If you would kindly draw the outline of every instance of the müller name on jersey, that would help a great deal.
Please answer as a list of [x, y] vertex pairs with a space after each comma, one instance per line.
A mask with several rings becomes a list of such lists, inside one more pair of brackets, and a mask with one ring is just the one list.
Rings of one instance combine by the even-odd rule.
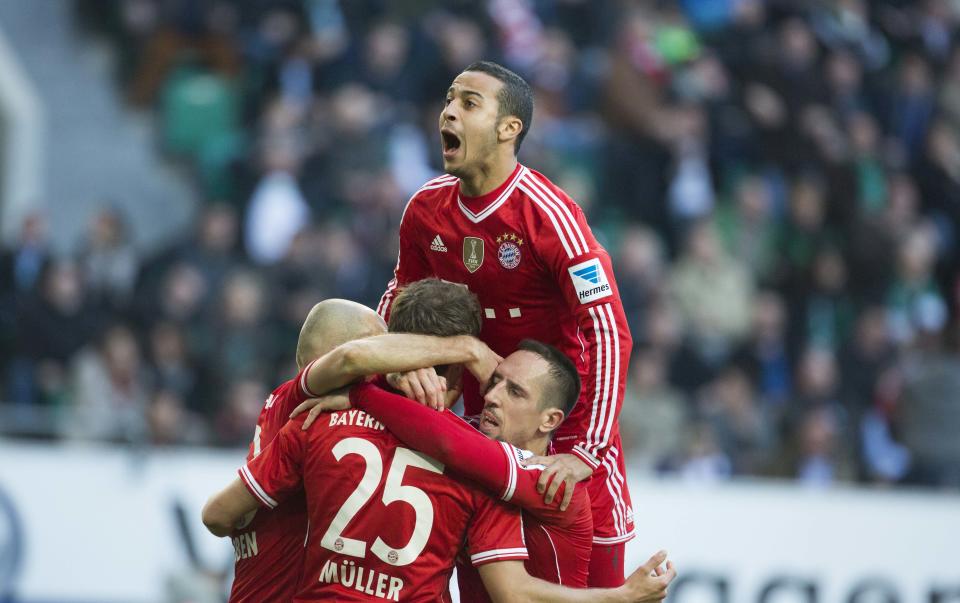
[[335, 412], [331, 414], [330, 419], [329, 427], [353, 426], [374, 429], [382, 431], [384, 427], [381, 423], [363, 411], [353, 409], [347, 411]]
[[334, 560], [327, 560], [321, 571], [319, 581], [331, 584], [339, 584], [348, 588], [352, 587], [359, 592], [388, 600], [399, 601], [399, 596], [404, 584], [403, 579], [356, 565], [354, 561], [344, 559], [338, 563]]

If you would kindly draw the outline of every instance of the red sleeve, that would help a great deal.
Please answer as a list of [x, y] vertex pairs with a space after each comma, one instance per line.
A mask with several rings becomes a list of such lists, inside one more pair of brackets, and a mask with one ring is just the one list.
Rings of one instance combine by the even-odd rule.
[[406, 445], [438, 460], [453, 472], [474, 482], [502, 500], [526, 509], [545, 522], [555, 524], [569, 517], [558, 510], [566, 484], [562, 485], [552, 504], [544, 504], [543, 495], [536, 490], [542, 467], [524, 467], [520, 462], [525, 454], [514, 446], [487, 438], [452, 412], [437, 412], [413, 401], [369, 384], [352, 387], [350, 396], [352, 404], [377, 419]]
[[473, 517], [468, 525], [466, 549], [472, 565], [477, 566], [496, 561], [519, 560], [528, 560], [528, 554], [523, 537], [521, 516], [519, 510], [489, 497], [477, 494], [477, 506]]
[[400, 288], [407, 284], [433, 275], [424, 255], [424, 249], [417, 245], [415, 233], [420, 231], [420, 221], [418, 216], [420, 204], [416, 203], [418, 191], [409, 201], [401, 219], [399, 230], [399, 251], [393, 279], [389, 283], [378, 305], [377, 311], [385, 321], [389, 321], [389, 312], [392, 302]]
[[248, 453], [248, 460], [260, 455], [263, 448], [270, 443], [275, 436], [287, 422], [291, 413], [301, 403], [306, 400], [317, 396], [310, 392], [306, 380], [306, 374], [318, 359], [310, 363], [300, 371], [296, 377], [275, 390], [267, 399], [258, 417], [253, 439], [250, 445]]
[[253, 496], [265, 507], [274, 508], [292, 492], [300, 488], [302, 481], [302, 464], [305, 433], [301, 429], [302, 421], [289, 421], [264, 450], [261, 454], [241, 467], [238, 471], [241, 480]]
[[589, 415], [580, 422], [584, 427], [584, 432], [571, 451], [594, 469], [598, 467], [617, 429], [617, 421], [622, 404], [632, 345], [632, 340], [616, 284], [609, 254], [596, 240], [580, 208], [543, 177], [533, 174], [522, 187], [538, 208], [542, 224], [538, 230], [537, 253], [556, 279], [567, 305], [576, 317], [584, 341], [588, 370], [582, 385], [581, 404], [587, 403], [583, 410], [575, 409], [574, 413], [585, 412]]

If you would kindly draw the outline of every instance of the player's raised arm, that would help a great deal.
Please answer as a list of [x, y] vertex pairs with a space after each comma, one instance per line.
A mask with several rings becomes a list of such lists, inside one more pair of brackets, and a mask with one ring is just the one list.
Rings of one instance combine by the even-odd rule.
[[389, 430], [408, 446], [436, 459], [458, 474], [475, 482], [493, 495], [505, 501], [523, 508], [538, 516], [561, 516], [559, 509], [565, 493], [561, 490], [552, 503], [546, 504], [536, 486], [541, 470], [524, 468], [520, 463], [517, 449], [507, 443], [489, 439], [452, 413], [439, 413], [399, 395], [384, 390], [371, 384], [364, 384], [352, 387], [350, 395], [352, 405], [378, 419]]
[[347, 342], [311, 363], [303, 373], [303, 393], [310, 397], [317, 397], [365, 376], [405, 371], [445, 364], [474, 363], [485, 354], [486, 346], [474, 337], [460, 336], [446, 338], [412, 334], [396, 333]]

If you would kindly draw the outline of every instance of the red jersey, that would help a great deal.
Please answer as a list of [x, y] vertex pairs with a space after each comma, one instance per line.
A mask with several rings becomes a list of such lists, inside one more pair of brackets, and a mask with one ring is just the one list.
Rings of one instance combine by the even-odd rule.
[[[555, 583], [573, 587], [586, 587], [592, 546], [593, 525], [590, 501], [584, 486], [578, 483], [567, 511], [559, 511], [559, 505], [563, 495], [563, 485], [551, 504], [546, 504], [536, 488], [543, 466], [525, 466], [521, 462], [533, 454], [506, 443], [489, 439], [454, 413], [434, 411], [417, 403], [369, 384], [354, 386], [350, 395], [354, 407], [365, 411], [378, 419], [403, 442], [444, 463], [450, 470], [476, 483], [502, 500], [522, 508], [524, 537], [530, 557], [524, 565], [530, 575]], [[489, 601], [478, 574], [470, 565], [458, 564], [458, 579], [461, 589], [461, 601]]]
[[267, 508], [274, 508], [304, 487], [309, 521], [303, 577], [296, 601], [338, 600], [449, 601], [448, 584], [456, 554], [465, 544], [474, 565], [506, 560], [525, 560], [528, 554], [523, 542], [518, 511], [490, 498], [473, 486], [445, 474], [444, 464], [404, 447], [383, 425], [359, 409], [331, 413], [307, 431], [302, 430], [304, 416], [290, 420], [268, 447], [239, 471], [249, 491]]
[[[274, 510], [260, 509], [249, 518], [242, 527], [234, 530], [231, 537], [235, 552], [235, 575], [229, 603], [258, 603], [264, 601], [290, 601], [298, 589], [302, 570], [307, 522], [306, 502], [302, 492], [292, 496], [284, 506]], [[314, 395], [307, 390], [305, 378], [309, 364], [297, 377], [277, 387], [267, 399], [260, 413], [247, 456], [248, 462], [260, 454], [262, 449], [270, 443], [288, 420], [289, 415], [297, 405]]]
[[[594, 509], [595, 544], [611, 544], [631, 539], [633, 532], [633, 514], [626, 482], [617, 421], [623, 398], [632, 340], [619, 297], [609, 255], [596, 241], [579, 206], [543, 175], [520, 164], [497, 190], [473, 199], [461, 195], [459, 178], [447, 175], [431, 180], [411, 197], [400, 224], [400, 252], [394, 276], [377, 309], [386, 318], [398, 289], [410, 282], [433, 276], [467, 285], [479, 298], [485, 319], [480, 338], [496, 352], [504, 356], [514, 351], [523, 338], [533, 338], [556, 346], [576, 363], [583, 382], [578, 403], [553, 438], [557, 451], [573, 453], [595, 470], [587, 486]], [[464, 399], [467, 415], [479, 413], [483, 403], [475, 384], [465, 388]]]

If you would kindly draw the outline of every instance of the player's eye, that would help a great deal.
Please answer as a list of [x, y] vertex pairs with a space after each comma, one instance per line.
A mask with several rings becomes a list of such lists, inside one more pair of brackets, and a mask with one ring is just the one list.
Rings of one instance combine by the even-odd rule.
[[468, 108], [472, 108], [477, 106], [477, 103], [469, 100], [465, 102], [465, 104]]
[[445, 98], [445, 103], [444, 101], [445, 106], [450, 104], [451, 103], [453, 99], [449, 96]]

